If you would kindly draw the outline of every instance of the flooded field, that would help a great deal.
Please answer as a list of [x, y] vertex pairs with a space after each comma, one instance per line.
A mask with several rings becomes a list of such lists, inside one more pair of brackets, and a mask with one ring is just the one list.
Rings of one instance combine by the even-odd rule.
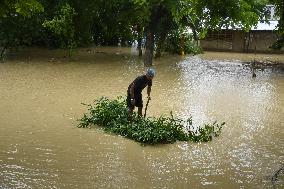
[[[99, 49], [87, 49], [78, 51], [69, 63], [60, 51], [48, 50], [29, 50], [11, 54], [5, 62], [0, 64], [0, 188], [145, 188], [273, 188], [271, 180], [273, 174], [284, 165], [284, 76], [283, 67], [256, 69], [256, 77], [252, 78], [251, 67], [242, 63], [256, 58], [242, 58], [241, 54], [217, 53], [208, 53], [198, 56], [165, 56], [153, 62], [158, 76], [153, 80], [152, 99], [149, 105], [147, 115], [156, 117], [171, 111], [180, 118], [186, 118], [192, 115], [194, 125], [200, 125], [218, 120], [227, 122], [220, 137], [208, 143], [178, 142], [173, 144], [150, 146], [144, 146], [122, 137], [105, 133], [99, 129], [80, 129], [76, 127], [78, 119], [86, 112], [86, 107], [80, 103], [90, 103], [103, 95], [113, 98], [126, 94], [127, 87], [134, 78], [144, 72], [143, 60], [137, 57], [135, 50], [126, 48], [103, 48]], [[274, 186], [278, 188], [284, 188], [284, 177], [282, 172]], [[260, 60], [267, 56], [276, 61], [284, 59], [282, 55], [258, 55]]]

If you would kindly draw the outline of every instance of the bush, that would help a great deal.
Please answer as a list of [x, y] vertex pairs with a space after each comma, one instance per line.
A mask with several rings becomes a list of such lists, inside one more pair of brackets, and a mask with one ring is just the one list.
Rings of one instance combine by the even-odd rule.
[[203, 53], [202, 48], [199, 46], [198, 46], [197, 42], [193, 40], [193, 38], [192, 34], [187, 33], [183, 34], [177, 31], [174, 31], [167, 36], [165, 43], [165, 51], [171, 53], [176, 54], [180, 54], [181, 52], [182, 47], [180, 46], [182, 45], [181, 40], [181, 35], [185, 36], [184, 37], [184, 49], [183, 49], [185, 54], [194, 54], [194, 55]]
[[201, 127], [194, 131], [192, 124], [192, 119], [191, 117], [186, 120], [175, 118], [171, 113], [170, 117], [161, 116], [157, 118], [153, 117], [144, 119], [140, 117], [134, 112], [132, 122], [128, 122], [127, 117], [128, 112], [125, 100], [124, 98], [120, 97], [114, 100], [109, 99], [103, 96], [92, 104], [83, 104], [88, 106], [88, 114], [84, 114], [82, 118], [79, 121], [78, 128], [87, 128], [96, 125], [102, 127], [107, 132], [111, 132], [142, 143], [147, 144], [168, 143], [172, 143], [178, 141], [183, 141], [206, 142], [211, 141], [213, 137], [219, 135], [222, 127], [225, 123], [219, 124], [215, 122], [211, 125], [207, 124], [202, 129]]
[[277, 40], [274, 44], [270, 46], [271, 49], [276, 50], [281, 50], [282, 47], [284, 47], [284, 36], [283, 36]]

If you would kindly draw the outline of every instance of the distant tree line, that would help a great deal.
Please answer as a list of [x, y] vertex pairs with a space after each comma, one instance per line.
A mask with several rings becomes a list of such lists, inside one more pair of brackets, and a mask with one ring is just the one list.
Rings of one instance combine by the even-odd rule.
[[[284, 27], [283, 20], [284, 16], [283, 14], [284, 4], [282, 0], [173, 0], [62, 0], [2, 0], [0, 4], [0, 36], [1, 58], [6, 48], [21, 46], [43, 46], [55, 48], [64, 48], [71, 54], [72, 49], [91, 45], [96, 45], [111, 46], [121, 44], [121, 46], [131, 44], [135, 39], [138, 43], [138, 47], [139, 55], [142, 56], [142, 49], [143, 39], [146, 39], [144, 60], [146, 66], [151, 66], [154, 53], [156, 57], [160, 56], [162, 50], [167, 50], [176, 53], [181, 53], [195, 52], [193, 47], [198, 47], [198, 40], [205, 37], [208, 29], [219, 29], [223, 27], [241, 28], [247, 31], [259, 21], [267, 15], [265, 5], [270, 4], [276, 5], [279, 19], [278, 31], [283, 40], [283, 33]], [[190, 36], [187, 32], [188, 28], [193, 32]], [[283, 46], [283, 42], [280, 41], [278, 45]]]

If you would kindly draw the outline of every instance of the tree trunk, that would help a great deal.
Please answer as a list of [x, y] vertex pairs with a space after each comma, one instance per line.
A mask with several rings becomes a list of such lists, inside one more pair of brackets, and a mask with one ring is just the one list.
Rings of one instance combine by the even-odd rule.
[[137, 48], [138, 52], [138, 56], [141, 57], [142, 55], [142, 38], [140, 38], [142, 37], [138, 38], [138, 44]]
[[160, 58], [161, 57], [161, 53], [162, 45], [161, 39], [160, 37], [157, 43], [157, 47], [155, 55], [155, 58]]
[[185, 54], [185, 38], [184, 34], [181, 34], [180, 39], [180, 55], [184, 56]]
[[158, 7], [153, 7], [151, 11], [150, 21], [148, 26], [146, 30], [146, 49], [145, 53], [144, 66], [149, 67], [147, 66], [152, 66], [153, 53], [154, 49], [154, 34], [156, 34], [156, 30], [158, 25], [159, 25], [162, 14], [161, 16], [161, 6], [156, 6]]
[[[284, 2], [282, 2], [282, 7], [280, 8], [282, 12], [282, 15], [281, 15], [279, 23], [281, 24], [279, 24], [280, 26], [278, 27], [282, 29], [280, 29], [281, 31], [280, 30], [282, 39], [283, 41], [284, 37]], [[282, 45], [284, 45], [283, 43]]]
[[152, 66], [153, 52], [154, 48], [154, 35], [150, 28], [148, 28], [146, 34], [146, 49], [145, 53], [144, 66], [147, 67], [148, 67]]
[[283, 37], [284, 29], [284, 3], [282, 0], [282, 5], [280, 9], [281, 13], [280, 19], [279, 22], [279, 26], [280, 24], [279, 29], [280, 27], [282, 31], [281, 32]]
[[1, 61], [4, 62], [4, 54], [8, 46], [6, 43], [1, 51], [0, 58], [0, 63]]
[[197, 43], [198, 39], [197, 33], [195, 28], [192, 28], [193, 36], [194, 41], [196, 41]]
[[139, 55], [140, 58], [142, 55], [142, 34], [143, 32], [140, 26], [139, 25], [137, 30], [138, 34], [138, 44], [137, 48]]
[[3, 55], [5, 51], [4, 47], [1, 51], [0, 60], [3, 60]]
[[163, 49], [163, 45], [165, 40], [166, 40], [167, 33], [166, 32], [162, 32], [158, 38], [157, 47], [156, 51], [155, 58], [157, 58], [161, 57], [161, 53]]

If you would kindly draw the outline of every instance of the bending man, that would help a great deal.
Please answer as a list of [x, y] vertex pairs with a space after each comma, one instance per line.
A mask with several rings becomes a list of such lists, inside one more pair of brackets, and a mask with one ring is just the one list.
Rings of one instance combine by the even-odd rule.
[[142, 117], [143, 102], [142, 97], [142, 90], [147, 86], [148, 86], [147, 89], [148, 98], [150, 99], [151, 88], [152, 84], [152, 79], [154, 78], [155, 74], [155, 70], [152, 68], [148, 68], [145, 74], [138, 77], [129, 85], [127, 92], [127, 96], [128, 116], [128, 120], [131, 121], [133, 111], [136, 105], [137, 108], [138, 106], [138, 115]]

